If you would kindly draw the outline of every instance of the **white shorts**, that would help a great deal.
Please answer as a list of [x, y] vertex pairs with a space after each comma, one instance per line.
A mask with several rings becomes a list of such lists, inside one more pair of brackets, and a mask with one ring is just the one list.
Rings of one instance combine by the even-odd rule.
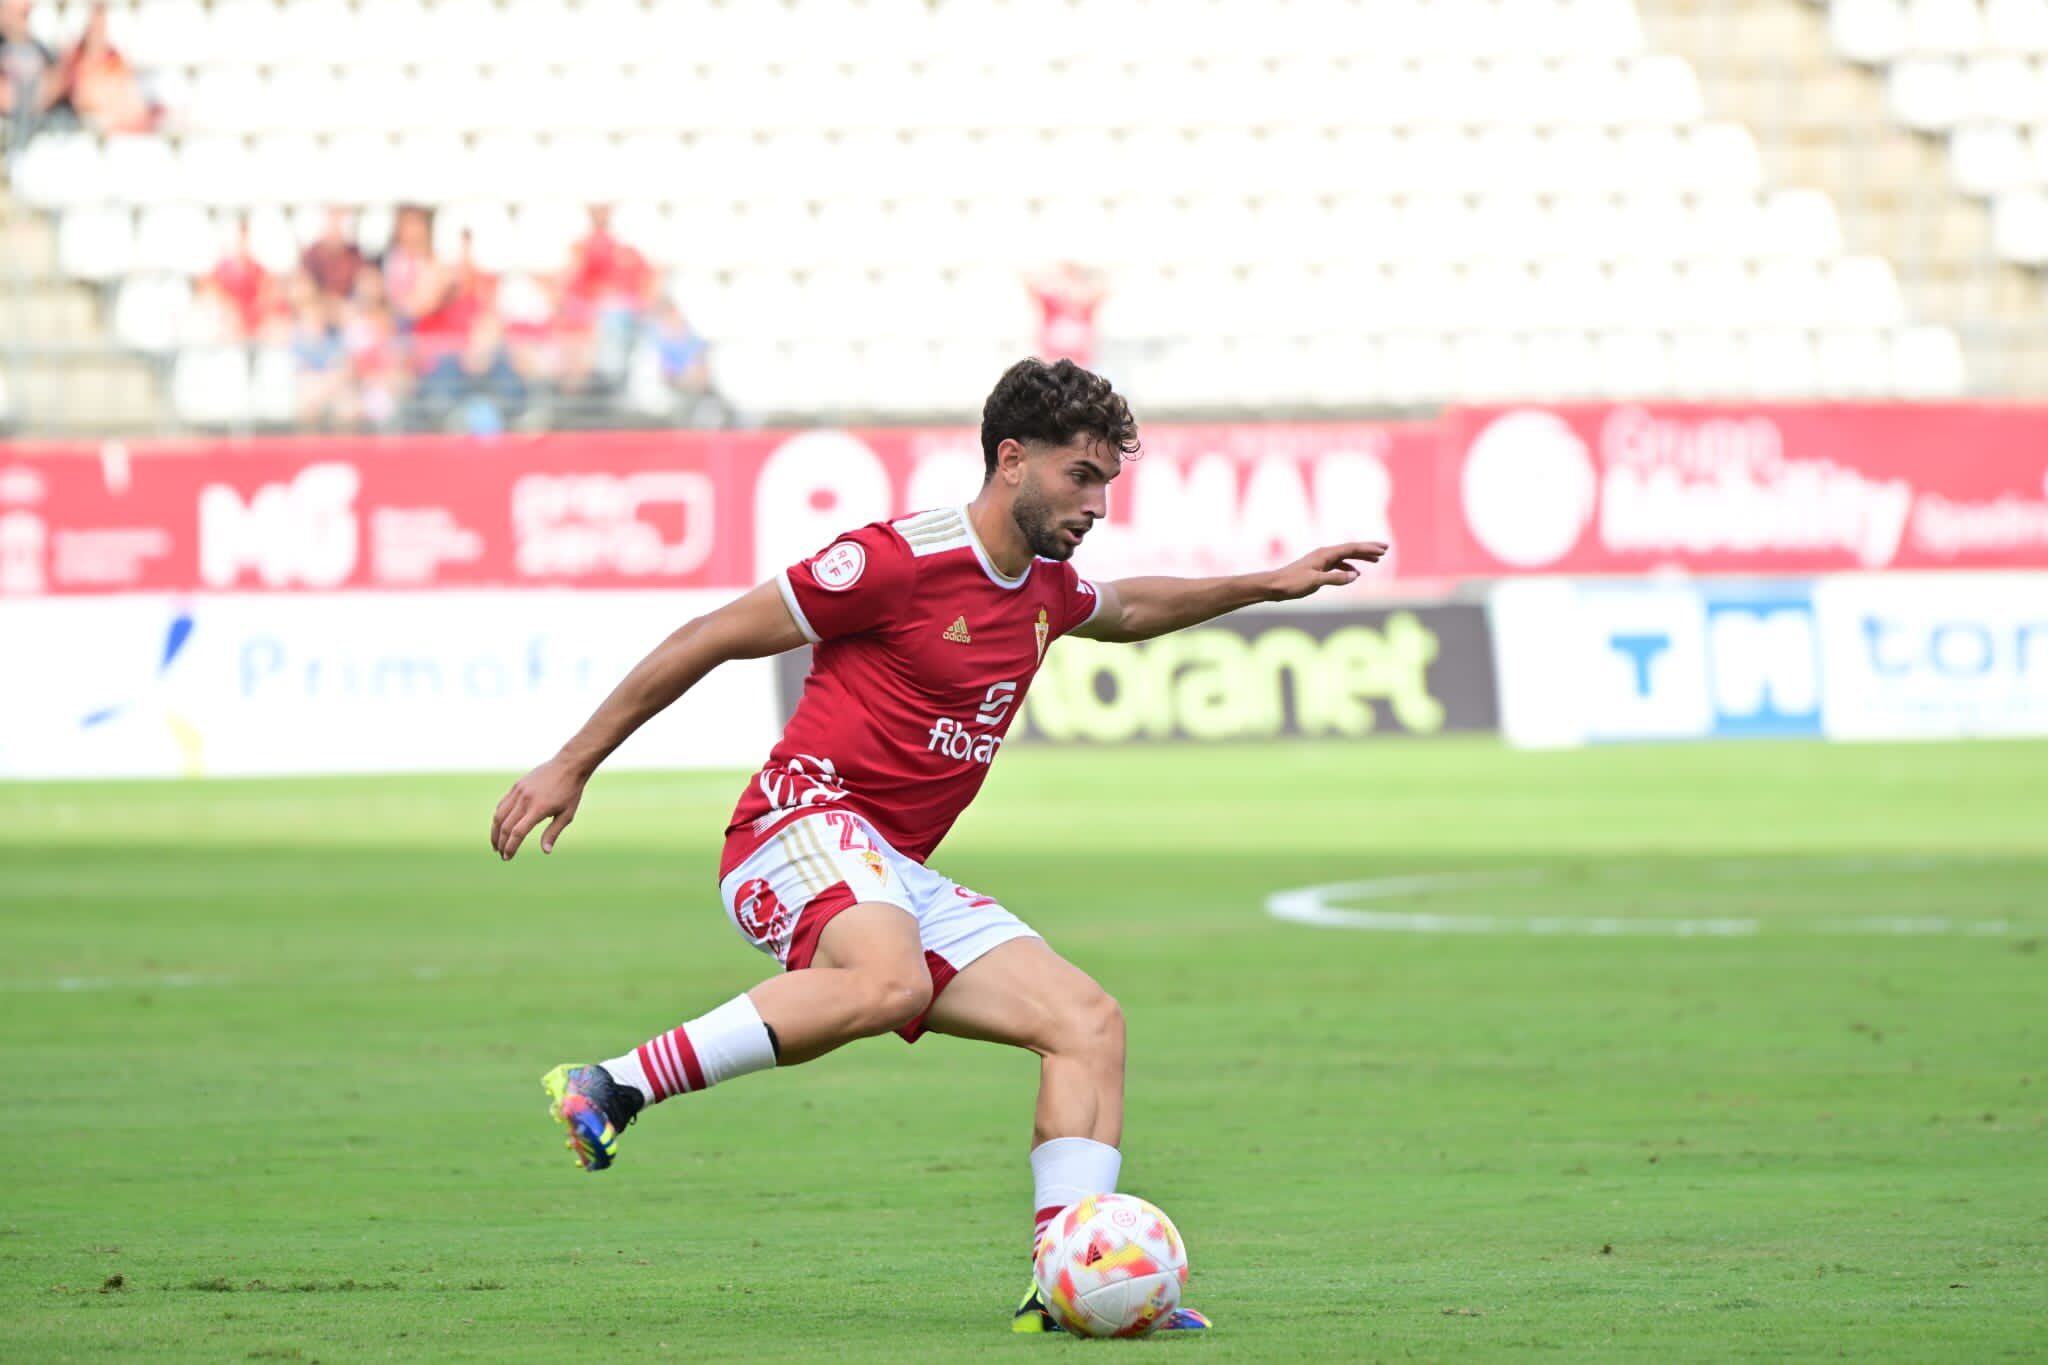
[[[720, 881], [721, 901], [742, 937], [792, 971], [808, 967], [814, 958], [822, 930], [835, 915], [859, 902], [885, 902], [902, 908], [916, 920], [935, 999], [955, 975], [1000, 943], [1037, 934], [1001, 905], [898, 853], [865, 819], [850, 810], [829, 810], [788, 823]], [[912, 1042], [925, 1031], [922, 1016], [897, 1032]]]

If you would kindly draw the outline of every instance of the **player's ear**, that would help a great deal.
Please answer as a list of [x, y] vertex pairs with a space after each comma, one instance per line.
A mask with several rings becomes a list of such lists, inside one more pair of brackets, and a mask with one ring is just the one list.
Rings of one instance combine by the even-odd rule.
[[995, 478], [1015, 488], [1023, 480], [1028, 452], [1021, 442], [1013, 438], [1006, 438], [997, 446]]

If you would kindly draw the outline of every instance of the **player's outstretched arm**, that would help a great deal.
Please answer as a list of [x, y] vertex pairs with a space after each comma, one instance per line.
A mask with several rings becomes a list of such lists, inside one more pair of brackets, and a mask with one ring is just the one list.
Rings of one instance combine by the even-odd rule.
[[720, 664], [737, 659], [766, 657], [793, 649], [806, 641], [775, 583], [760, 585], [732, 602], [679, 628], [634, 667], [555, 756], [517, 781], [498, 805], [491, 822], [490, 844], [503, 860], [513, 857], [526, 835], [543, 820], [553, 820], [541, 839], [542, 853], [549, 853], [574, 816], [584, 788], [594, 771], [629, 735], [684, 694]]
[[1304, 598], [1324, 587], [1354, 583], [1365, 565], [1379, 561], [1389, 548], [1384, 542], [1354, 542], [1320, 548], [1284, 567], [1260, 573], [1199, 579], [1148, 577], [1123, 579], [1099, 586], [1102, 602], [1091, 621], [1074, 632], [1084, 637], [1117, 643], [1144, 640], [1192, 626], [1249, 605]]

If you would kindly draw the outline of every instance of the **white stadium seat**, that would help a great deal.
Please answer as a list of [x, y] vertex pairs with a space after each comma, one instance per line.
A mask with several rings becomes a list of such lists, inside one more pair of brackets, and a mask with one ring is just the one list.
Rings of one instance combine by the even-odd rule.
[[1907, 19], [1911, 49], [1922, 54], [1945, 56], [1968, 56], [1984, 47], [1986, 36], [1977, 0], [1907, 0]]
[[1906, 320], [1907, 308], [1891, 263], [1878, 256], [1844, 256], [1830, 265], [1827, 274], [1827, 300], [1820, 311], [1824, 322], [1855, 327], [1887, 327]]
[[154, 136], [119, 136], [108, 139], [105, 145], [102, 170], [109, 195], [125, 203], [139, 205], [162, 203], [177, 196], [179, 192], [175, 158], [167, 142]]
[[204, 427], [228, 426], [247, 422], [250, 417], [250, 367], [247, 352], [237, 345], [204, 348], [190, 347], [180, 351], [172, 369], [170, 391], [172, 406], [183, 420]]
[[1962, 348], [1954, 332], [1944, 327], [1921, 326], [1903, 329], [1896, 335], [1893, 346], [1891, 391], [1896, 395], [1912, 398], [1948, 398], [1962, 396], [1968, 389]]
[[1841, 225], [1832, 199], [1824, 193], [1813, 189], [1786, 189], [1773, 192], [1764, 198], [1755, 254], [1790, 256], [1815, 260], [1833, 258], [1843, 251]]
[[1987, 46], [1993, 50], [2016, 54], [2048, 54], [2048, 0], [1985, 0], [1985, 38]]
[[1891, 61], [1910, 50], [1911, 34], [1903, 0], [1834, 0], [1829, 15], [1831, 40], [1838, 52], [1853, 61], [1874, 65]]
[[1671, 393], [1671, 359], [1664, 337], [1654, 332], [1623, 332], [1603, 333], [1597, 348], [1599, 395], [1611, 399], [1631, 399]]
[[1840, 399], [1865, 399], [1885, 396], [1891, 385], [1891, 357], [1887, 334], [1866, 329], [1823, 333], [1816, 345], [1818, 391], [1822, 396]]
[[202, 275], [213, 269], [221, 255], [219, 238], [209, 212], [196, 203], [166, 204], [142, 211], [137, 224], [134, 253], [128, 268], [148, 274]]
[[249, 420], [281, 425], [292, 421], [297, 411], [299, 382], [295, 360], [290, 350], [280, 346], [260, 346], [252, 353], [248, 399]]
[[1908, 127], [1920, 131], [1942, 131], [1953, 125], [1960, 118], [1966, 95], [1963, 68], [1956, 62], [1940, 57], [1908, 57], [1890, 67], [1887, 92], [1888, 105], [1893, 116]]
[[1999, 253], [2008, 260], [2032, 266], [2048, 266], [2048, 189], [2016, 190], [1999, 197], [1993, 209], [1993, 234]]
[[77, 279], [101, 282], [118, 278], [133, 268], [135, 250], [132, 211], [123, 206], [88, 206], [69, 209], [60, 220], [57, 241], [58, 268], [64, 275]]
[[1820, 386], [1814, 347], [1808, 335], [1801, 331], [1786, 329], [1752, 333], [1747, 336], [1745, 346], [1748, 368], [1744, 391], [1761, 397], [1794, 400], [1812, 397]]
[[99, 202], [114, 189], [105, 174], [104, 160], [98, 139], [86, 133], [51, 132], [37, 137], [21, 150], [11, 168], [12, 190], [30, 205], [41, 208], [54, 209]]
[[198, 0], [152, 0], [120, 18], [115, 40], [140, 65], [178, 66], [204, 62], [215, 58], [206, 12]]

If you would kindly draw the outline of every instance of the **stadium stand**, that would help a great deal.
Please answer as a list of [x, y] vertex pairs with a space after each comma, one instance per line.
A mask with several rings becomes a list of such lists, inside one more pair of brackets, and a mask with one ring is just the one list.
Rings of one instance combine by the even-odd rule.
[[[1154, 414], [1398, 409], [1511, 397], [1945, 396], [2026, 382], [2005, 331], [1973, 338], [1978, 315], [2016, 310], [2048, 260], [2048, 0], [1843, 0], [1830, 13], [1796, 0], [1703, 6], [1628, 0], [150, 0], [111, 7], [113, 44], [133, 63], [158, 112], [157, 132], [106, 137], [83, 128], [49, 128], [10, 155], [12, 194], [55, 225], [55, 275], [32, 284], [85, 300], [126, 355], [157, 365], [187, 426], [724, 420], [955, 414], [991, 373], [1052, 332], [1060, 308], [1025, 283], [1075, 261], [1100, 280], [1094, 358]], [[1883, 172], [1849, 177], [1787, 149], [1787, 131], [1818, 121], [1834, 138], [1944, 133], [1960, 204], [1994, 198], [1998, 273], [1987, 249], [1958, 248], [1969, 280], [1993, 271], [1998, 306], [1956, 287], [1898, 232], [1868, 228]], [[431, 208], [426, 255], [468, 309], [464, 344], [392, 365], [375, 359], [415, 335], [406, 297], [292, 290], [332, 205], [352, 210], [356, 243], [372, 259], [387, 251], [405, 204]], [[239, 327], [223, 308], [218, 267], [239, 226], [270, 284]], [[1753, 77], [1825, 72], [1818, 103], [1788, 119]], [[55, 46], [85, 24], [82, 4], [36, 4], [35, 26]], [[1843, 81], [1881, 82], [1900, 128]], [[312, 401], [330, 373], [358, 376], [336, 401]], [[384, 376], [382, 401], [356, 389], [362, 370]], [[1744, 42], [1742, 22], [1761, 22], [1776, 46]], [[594, 238], [589, 208], [614, 207]]]

